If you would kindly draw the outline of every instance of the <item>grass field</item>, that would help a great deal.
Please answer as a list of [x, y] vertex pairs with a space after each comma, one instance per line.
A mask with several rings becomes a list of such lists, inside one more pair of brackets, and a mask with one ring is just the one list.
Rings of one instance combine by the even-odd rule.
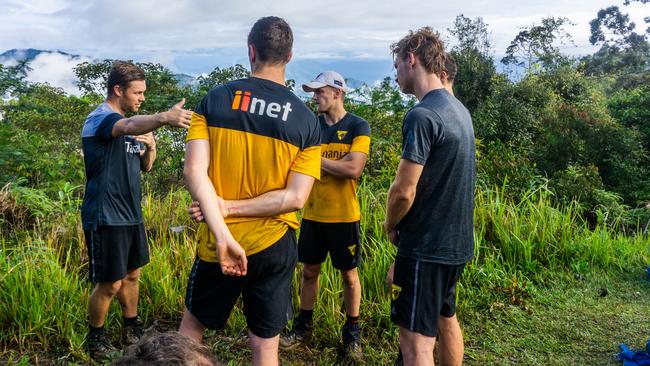
[[[650, 285], [646, 280], [645, 269], [650, 261], [650, 240], [642, 235], [625, 236], [612, 227], [600, 226], [589, 230], [573, 207], [559, 208], [553, 205], [548, 191], [542, 186], [530, 190], [521, 201], [516, 203], [506, 198], [502, 189], [478, 188], [476, 196], [475, 229], [475, 259], [468, 265], [459, 287], [458, 314], [466, 335], [466, 365], [554, 365], [577, 364], [601, 365], [614, 364], [612, 357], [621, 341], [639, 349], [650, 336]], [[12, 364], [71, 364], [89, 362], [81, 348], [86, 329], [86, 302], [91, 287], [87, 280], [83, 236], [76, 209], [60, 209], [39, 220], [29, 230], [5, 232], [0, 240], [0, 343], [3, 347], [0, 361]], [[190, 197], [181, 189], [164, 196], [146, 195], [142, 203], [151, 250], [151, 263], [144, 268], [141, 283], [140, 314], [146, 322], [164, 329], [175, 329], [182, 309], [185, 284], [194, 254], [192, 239], [195, 226], [184, 213]], [[360, 270], [362, 285], [362, 317], [367, 365], [389, 364], [395, 356], [397, 333], [389, 318], [389, 301], [383, 279], [396, 251], [380, 231], [384, 215], [385, 190], [363, 181], [359, 190], [362, 205], [363, 261]], [[315, 312], [316, 333], [312, 347], [297, 352], [280, 354], [284, 364], [336, 364], [340, 327], [344, 320], [342, 310], [342, 285], [338, 274], [327, 262], [321, 281], [321, 292]], [[222, 361], [245, 365], [251, 361], [245, 338], [245, 320], [237, 308], [226, 329], [219, 334], [209, 333], [206, 339]], [[106, 327], [117, 335], [120, 321], [119, 306], [113, 304]], [[295, 299], [299, 291], [294, 280]]]

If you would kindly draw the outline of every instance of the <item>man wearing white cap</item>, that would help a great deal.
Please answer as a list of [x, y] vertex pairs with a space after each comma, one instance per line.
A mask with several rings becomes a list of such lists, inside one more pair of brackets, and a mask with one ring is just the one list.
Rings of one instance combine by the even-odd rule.
[[313, 92], [313, 101], [317, 104], [321, 129], [321, 181], [315, 183], [303, 212], [298, 248], [300, 262], [304, 263], [300, 297], [300, 312], [295, 319], [291, 331], [280, 339], [281, 348], [292, 348], [310, 340], [313, 328], [312, 315], [318, 292], [321, 265], [329, 253], [333, 266], [340, 271], [344, 282], [344, 299], [346, 310], [346, 322], [342, 329], [343, 357], [358, 360], [362, 357], [360, 335], [359, 313], [361, 290], [357, 269], [360, 257], [360, 211], [356, 191], [357, 182], [363, 171], [369, 153], [370, 137], [370, 128], [367, 121], [345, 110], [344, 105], [346, 83], [339, 73], [327, 71], [318, 75], [315, 80], [303, 85], [303, 91]]

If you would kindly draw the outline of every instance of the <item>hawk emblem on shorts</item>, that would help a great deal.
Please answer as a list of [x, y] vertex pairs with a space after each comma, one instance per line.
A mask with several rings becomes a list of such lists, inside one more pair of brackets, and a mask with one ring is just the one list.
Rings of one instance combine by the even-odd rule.
[[396, 300], [399, 296], [401, 292], [401, 287], [393, 283], [391, 287], [391, 296], [392, 300]]
[[339, 140], [341, 140], [346, 136], [348, 131], [337, 131], [337, 136]]
[[355, 254], [355, 252], [356, 244], [351, 244], [353, 245], [348, 246], [348, 248], [352, 256], [356, 255]]

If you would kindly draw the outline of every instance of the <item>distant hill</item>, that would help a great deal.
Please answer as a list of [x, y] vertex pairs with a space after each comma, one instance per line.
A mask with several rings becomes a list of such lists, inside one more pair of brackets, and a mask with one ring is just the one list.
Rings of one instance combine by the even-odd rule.
[[[373, 85], [387, 76], [393, 76], [392, 63], [390, 59], [382, 60], [349, 58], [351, 59], [296, 59], [287, 66], [287, 78], [295, 80], [297, 94], [306, 96], [301, 89], [302, 84], [310, 81], [321, 72], [328, 70], [334, 70], [340, 73], [347, 81], [350, 88], [355, 89], [360, 87], [364, 84]], [[28, 76], [28, 80], [39, 82], [47, 82], [54, 86], [61, 87], [68, 92], [74, 94], [80, 94], [76, 86], [76, 78], [72, 70], [80, 62], [96, 60], [91, 56], [73, 54], [58, 50], [45, 50], [29, 48], [27, 49], [13, 49], [0, 53], [0, 63], [9, 66], [25, 60], [31, 63], [32, 70]], [[198, 75], [191, 75], [198, 71], [206, 74], [210, 72], [217, 66], [224, 68], [224, 65], [199, 62], [195, 65], [194, 72], [181, 72], [173, 74], [181, 86], [192, 85], [196, 84]]]
[[68, 57], [72, 59], [78, 59], [82, 56], [78, 55], [72, 54], [57, 50], [42, 50], [30, 48], [28, 49], [13, 49], [3, 52], [0, 56], [0, 63], [6, 62], [11, 60], [14, 61], [21, 61], [25, 60], [30, 61], [34, 60], [36, 57], [42, 54], [56, 54]]
[[178, 73], [173, 75], [178, 82], [178, 85], [182, 87], [189, 85], [193, 85], [197, 83], [197, 77], [190, 75], [182, 73]]

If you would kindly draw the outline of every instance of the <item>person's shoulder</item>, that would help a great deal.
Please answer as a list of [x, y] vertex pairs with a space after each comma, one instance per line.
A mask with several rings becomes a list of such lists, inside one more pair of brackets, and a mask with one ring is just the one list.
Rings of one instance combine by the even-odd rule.
[[99, 105], [88, 115], [86, 119], [85, 124], [91, 124], [95, 125], [95, 129], [106, 117], [111, 116], [111, 120], [124, 118], [124, 116], [116, 112], [105, 102], [104, 102]]
[[87, 117], [89, 119], [102, 118], [107, 116], [118, 112], [113, 111], [111, 107], [105, 102], [103, 102], [97, 106]]
[[359, 125], [367, 125], [369, 124], [367, 120], [362, 117], [351, 112], [347, 112], [349, 115], [351, 120], [351, 124], [356, 126]]
[[450, 98], [450, 104], [452, 104], [454, 108], [455, 108], [460, 111], [467, 116], [470, 116], [471, 119], [471, 114], [467, 107], [458, 99], [455, 96], [451, 95]]
[[349, 128], [353, 130], [358, 135], [370, 135], [370, 125], [367, 120], [355, 114], [348, 112], [349, 117], [350, 119]]
[[429, 118], [436, 115], [434, 111], [427, 105], [420, 102], [414, 106], [407, 112], [405, 116], [405, 120], [424, 119]]
[[311, 123], [313, 123], [320, 127], [319, 115], [318, 117], [312, 110], [308, 108], [302, 100], [292, 92], [287, 89], [288, 96], [287, 101], [291, 103], [291, 113], [302, 120], [307, 120]]

